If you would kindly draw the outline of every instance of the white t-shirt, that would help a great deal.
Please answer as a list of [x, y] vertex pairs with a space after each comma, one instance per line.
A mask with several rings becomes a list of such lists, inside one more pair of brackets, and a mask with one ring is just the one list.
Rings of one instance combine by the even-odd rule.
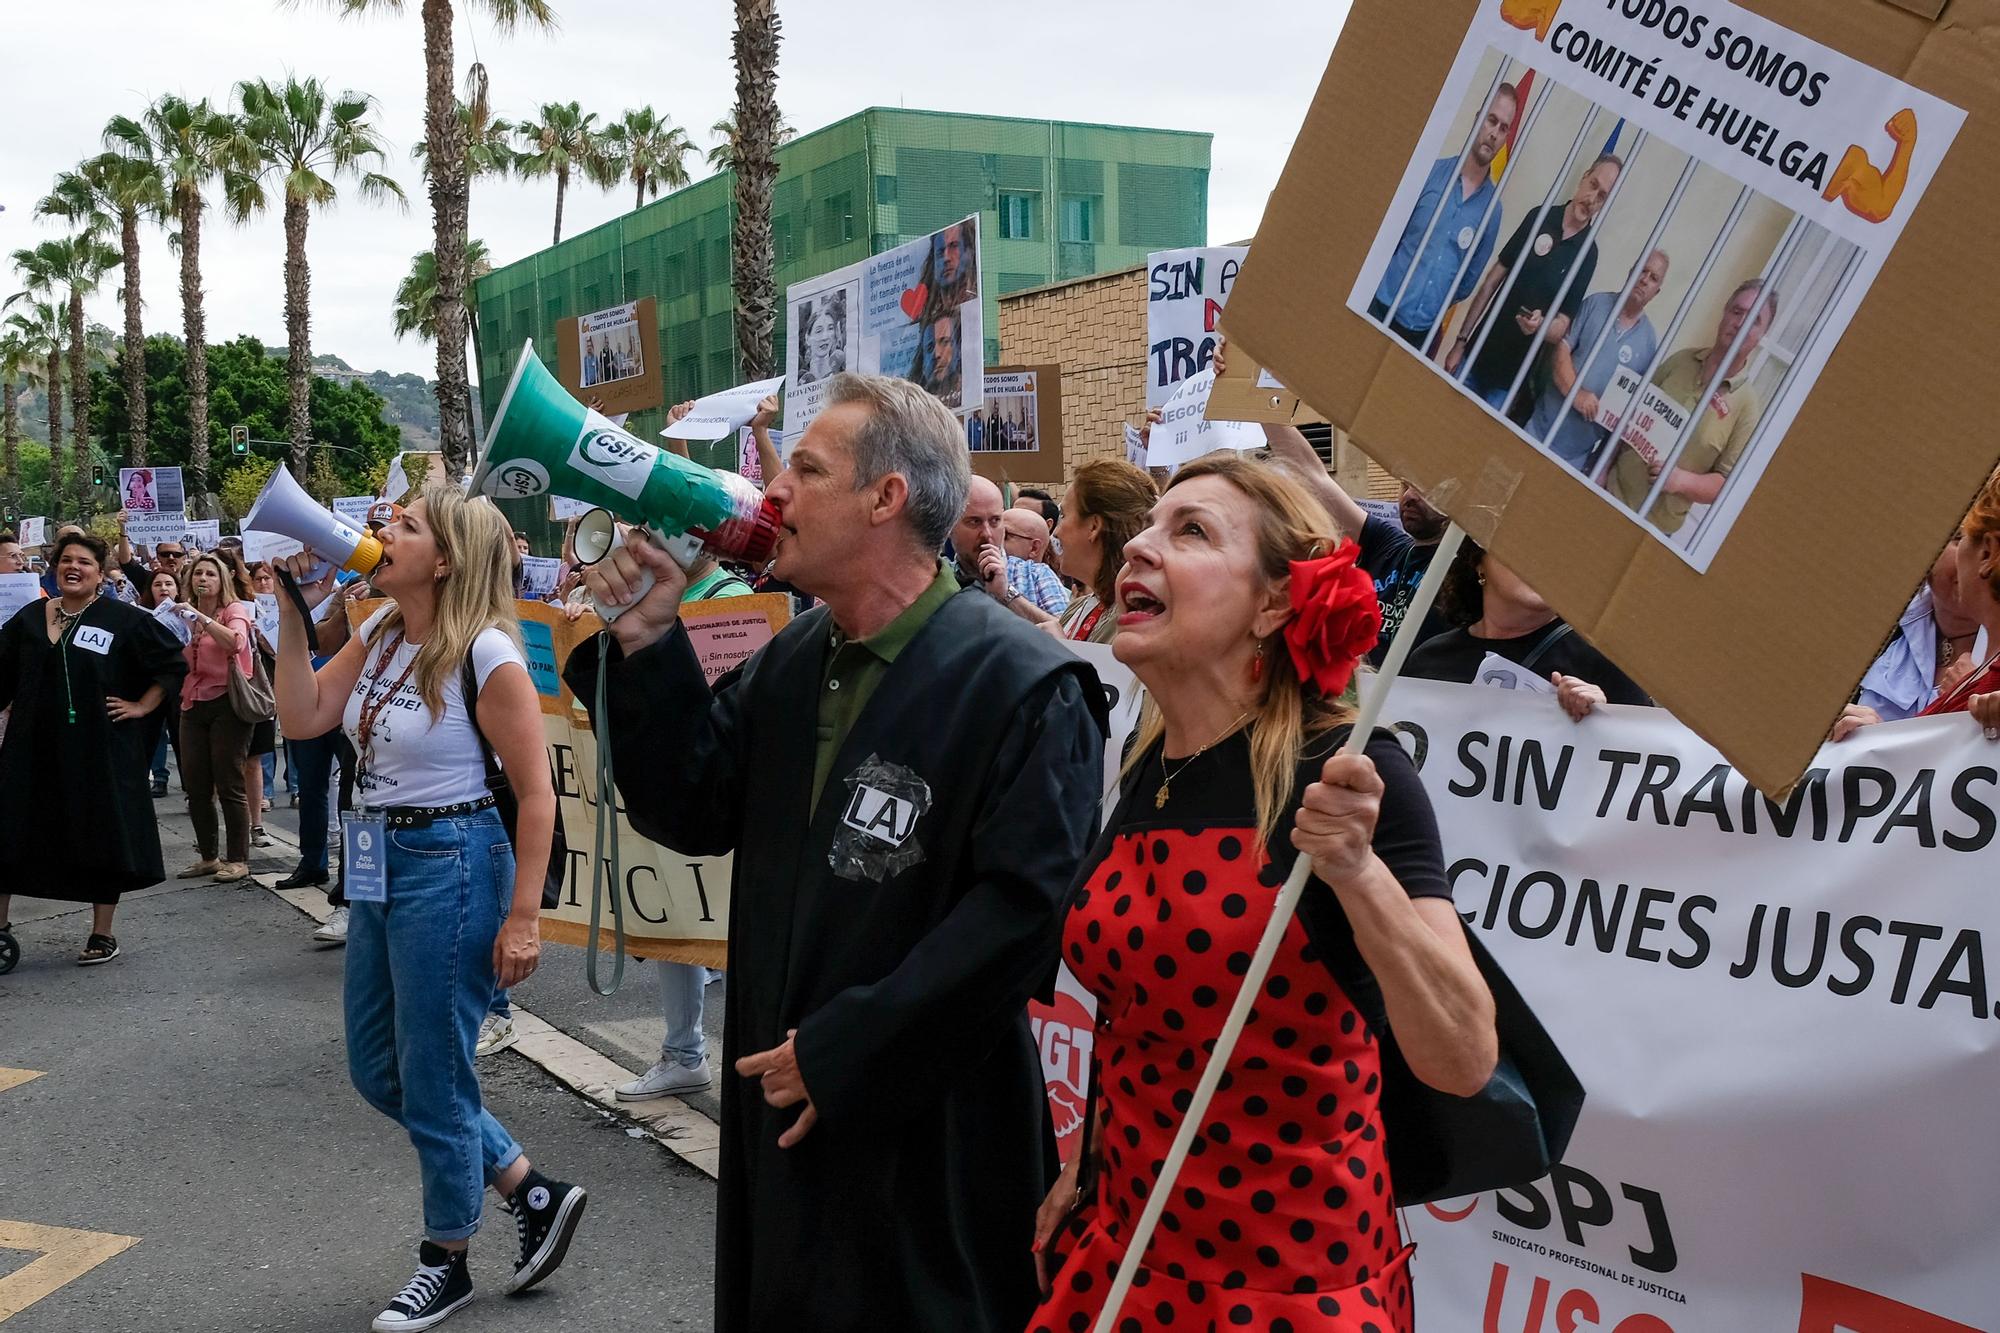
[[[462, 694], [462, 669], [454, 670], [444, 685], [442, 714], [434, 721], [420, 693], [416, 673], [412, 671], [394, 698], [382, 704], [373, 725], [372, 762], [357, 776], [357, 797], [373, 807], [450, 805], [479, 799], [488, 792], [479, 737], [466, 710]], [[387, 611], [386, 607], [372, 615], [359, 632], [365, 648], [363, 671], [344, 705], [342, 728], [359, 752], [359, 719], [370, 691], [379, 696], [402, 675], [421, 647], [404, 640], [390, 657], [379, 679], [371, 676], [385, 642], [372, 638]], [[490, 626], [475, 639], [471, 653], [477, 685], [482, 691], [492, 671], [507, 662], [525, 665], [521, 652], [503, 630]]]

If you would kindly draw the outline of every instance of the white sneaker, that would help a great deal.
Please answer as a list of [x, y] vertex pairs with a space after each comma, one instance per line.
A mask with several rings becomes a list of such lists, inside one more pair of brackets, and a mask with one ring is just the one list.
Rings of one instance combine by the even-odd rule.
[[475, 1049], [476, 1058], [486, 1056], [513, 1046], [519, 1038], [512, 1018], [489, 1013], [481, 1024]]
[[349, 917], [349, 910], [345, 905], [333, 908], [330, 917], [313, 932], [312, 937], [317, 943], [333, 946], [344, 946], [347, 940]]
[[622, 1101], [640, 1101], [704, 1089], [710, 1086], [711, 1080], [706, 1061], [695, 1067], [685, 1066], [674, 1060], [657, 1061], [641, 1078], [615, 1087], [615, 1097]]

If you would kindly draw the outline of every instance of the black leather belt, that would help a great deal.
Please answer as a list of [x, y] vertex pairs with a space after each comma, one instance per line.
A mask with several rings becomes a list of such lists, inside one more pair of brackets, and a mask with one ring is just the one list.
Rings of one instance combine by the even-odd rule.
[[441, 806], [416, 807], [412, 806], [387, 807], [380, 811], [387, 828], [426, 828], [438, 821], [476, 813], [494, 806], [497, 798], [490, 794], [476, 800]]

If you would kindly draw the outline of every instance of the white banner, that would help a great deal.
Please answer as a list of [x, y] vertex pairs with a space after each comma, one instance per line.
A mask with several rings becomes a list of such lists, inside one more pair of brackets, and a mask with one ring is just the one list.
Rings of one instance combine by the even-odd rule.
[[828, 382], [840, 371], [884, 374], [908, 379], [929, 390], [958, 415], [983, 405], [984, 349], [977, 213], [940, 230], [824, 275], [791, 285], [786, 292], [786, 430], [792, 436], [804, 430], [824, 407]]
[[1388, 702], [1437, 810], [1458, 903], [1564, 1050], [1589, 1094], [1563, 1165], [1534, 1186], [1409, 1210], [1420, 1333], [1536, 1333], [1553, 1329], [1630, 1333], [1966, 1333], [1991, 1328], [2000, 1302], [2000, 1162], [1992, 1131], [2000, 1093], [2000, 1028], [1985, 950], [2000, 947], [2000, 749], [1963, 715], [1882, 725], [1825, 749], [1787, 802], [1770, 802], [1664, 710], [1611, 707], [1573, 725], [1550, 698], [1406, 679]]
[[1147, 456], [1149, 467], [1175, 467], [1218, 449], [1247, 450], [1263, 448], [1267, 441], [1261, 426], [1249, 423], [1206, 420], [1205, 415], [1216, 377], [1211, 367], [1185, 379], [1162, 408], [1162, 421], [1151, 428]]
[[1156, 252], [1148, 255], [1147, 340], [1147, 408], [1160, 408], [1174, 396], [1175, 387], [1210, 366], [1219, 337], [1218, 323], [1232, 284], [1248, 252], [1245, 246], [1218, 246]]
[[41, 598], [43, 594], [38, 576], [31, 573], [0, 574], [0, 626], [4, 624], [24, 606]]
[[332, 512], [337, 516], [359, 530], [365, 531], [368, 512], [375, 502], [375, 496], [363, 496], [334, 497], [331, 506]]
[[662, 436], [690, 440], [719, 440], [747, 425], [756, 414], [758, 402], [776, 393], [785, 382], [785, 376], [780, 376], [741, 385], [697, 399], [687, 414], [659, 431]]

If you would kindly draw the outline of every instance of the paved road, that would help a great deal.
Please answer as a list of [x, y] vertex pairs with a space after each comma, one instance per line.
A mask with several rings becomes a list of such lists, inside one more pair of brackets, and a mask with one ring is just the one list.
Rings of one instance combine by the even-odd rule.
[[[7, 1333], [94, 1333], [238, 1330], [358, 1330], [409, 1275], [421, 1222], [414, 1156], [402, 1132], [363, 1104], [347, 1084], [339, 1011], [340, 952], [313, 949], [307, 920], [268, 891], [206, 884], [163, 886], [125, 897], [116, 929], [128, 953], [108, 966], [81, 970], [70, 963], [87, 929], [87, 908], [17, 897], [12, 915], [25, 953], [19, 969], [0, 979], [0, 1066], [44, 1071], [40, 1077], [0, 1093], [0, 1220], [141, 1237], [140, 1241], [3, 1322]], [[494, 1206], [471, 1252], [480, 1301], [448, 1326], [486, 1330], [708, 1328], [714, 1187], [705, 1177], [508, 1052], [481, 1065], [489, 1105], [549, 1172], [590, 1186], [593, 1200], [576, 1250], [546, 1287], [517, 1302], [500, 1297], [514, 1242], [511, 1220]], [[554, 974], [523, 989], [521, 1002], [574, 1026], [574, 984]], [[170, 871], [194, 859], [183, 812], [160, 801]], [[638, 1017], [651, 1010], [649, 977], [620, 999]], [[0, 1284], [35, 1256], [0, 1248]], [[581, 976], [581, 954], [562, 949], [543, 966]], [[274, 847], [257, 869], [289, 870], [285, 849]]]

